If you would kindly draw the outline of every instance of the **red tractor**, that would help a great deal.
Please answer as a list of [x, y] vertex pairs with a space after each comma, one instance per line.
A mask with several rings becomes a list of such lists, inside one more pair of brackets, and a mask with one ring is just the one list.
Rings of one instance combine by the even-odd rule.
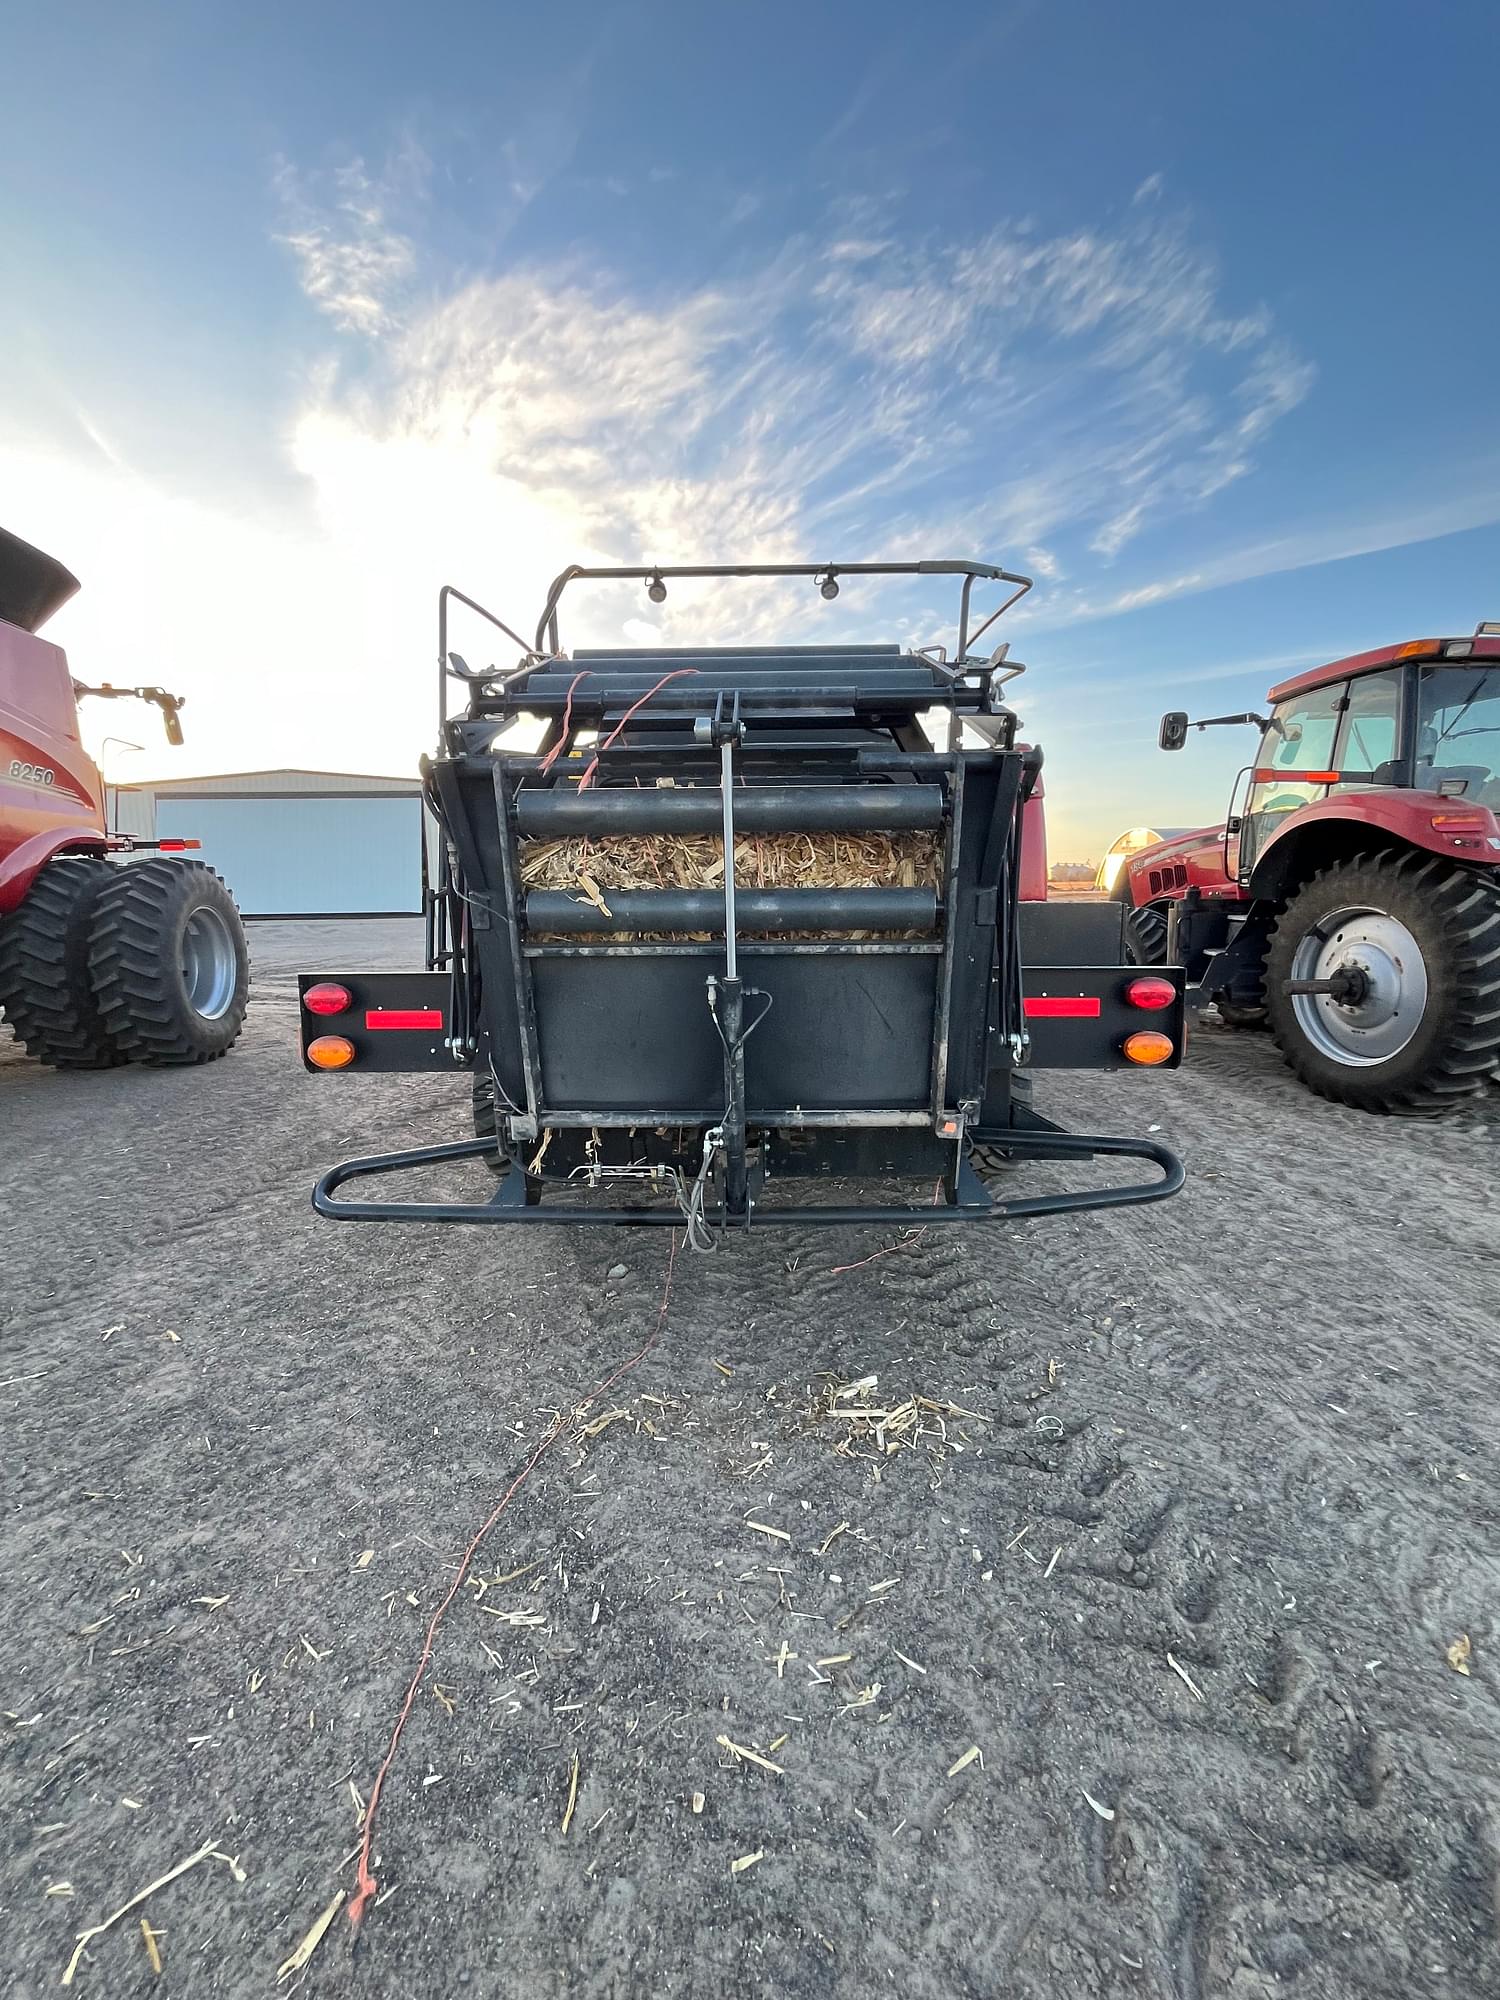
[[[152, 1064], [196, 1064], [224, 1055], [240, 1034], [248, 996], [248, 950], [238, 911], [221, 878], [203, 863], [164, 855], [198, 843], [141, 841], [108, 833], [100, 774], [81, 746], [76, 705], [79, 696], [133, 696], [161, 707], [169, 742], [182, 742], [178, 699], [159, 688], [85, 687], [71, 680], [64, 652], [36, 633], [80, 585], [59, 562], [0, 529], [0, 1009], [29, 1054], [60, 1068], [100, 1068], [131, 1060]], [[128, 859], [141, 848], [157, 851], [142, 861]]]
[[1131, 857], [1114, 894], [1129, 906], [1126, 937], [1137, 963], [1182, 965], [1199, 1000], [1212, 999], [1230, 1026], [1268, 1026], [1293, 1071], [1317, 1093], [1361, 1109], [1408, 1115], [1438, 1115], [1481, 1090], [1500, 1070], [1500, 624], [1482, 624], [1471, 637], [1422, 639], [1346, 658], [1297, 676], [1270, 690], [1271, 712], [1190, 720], [1180, 711], [1162, 718], [1160, 747], [1180, 750], [1191, 727], [1253, 723], [1262, 734], [1254, 763], [1238, 774], [1226, 823], [1160, 842]]

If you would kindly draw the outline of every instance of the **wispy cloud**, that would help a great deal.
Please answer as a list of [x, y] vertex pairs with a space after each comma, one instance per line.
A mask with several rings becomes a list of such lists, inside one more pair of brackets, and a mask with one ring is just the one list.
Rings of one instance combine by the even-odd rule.
[[368, 336], [386, 333], [396, 322], [396, 301], [417, 260], [411, 240], [392, 226], [388, 216], [391, 190], [368, 173], [364, 161], [356, 158], [333, 169], [326, 177], [309, 182], [284, 161], [278, 164], [275, 180], [285, 219], [276, 239], [295, 257], [302, 291], [343, 331]]
[[496, 547], [634, 559], [786, 554], [1038, 550], [1037, 573], [1054, 579], [1111, 564], [1147, 526], [1200, 507], [1251, 470], [1263, 438], [1308, 393], [1313, 371], [1276, 332], [1264, 308], [1235, 309], [1212, 257], [1149, 197], [1114, 227], [1047, 235], [1020, 221], [967, 241], [902, 242], [873, 203], [854, 205], [723, 283], [665, 294], [629, 287], [598, 261], [522, 268], [461, 282], [416, 267], [411, 235], [391, 227], [392, 201], [357, 162], [336, 175], [321, 207], [292, 182], [300, 220], [292, 242], [305, 289], [346, 331], [375, 339], [374, 363], [325, 373], [296, 424], [295, 457], [329, 513], [371, 498], [406, 519], [418, 544], [440, 527], [453, 547], [482, 519]]

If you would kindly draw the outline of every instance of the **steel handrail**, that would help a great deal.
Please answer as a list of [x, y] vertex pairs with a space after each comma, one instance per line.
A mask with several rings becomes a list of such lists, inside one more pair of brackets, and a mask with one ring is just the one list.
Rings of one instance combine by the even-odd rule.
[[979, 629], [984, 631], [1005, 608], [1032, 587], [1033, 580], [998, 566], [967, 559], [944, 559], [909, 562], [840, 562], [808, 564], [597, 566], [571, 565], [554, 579], [537, 625], [534, 651], [539, 653], [559, 654], [558, 608], [567, 586], [576, 581], [665, 581], [669, 579], [832, 578], [859, 575], [913, 576], [918, 575], [947, 575], [964, 577], [957, 658], [962, 659], [966, 644], [969, 595], [975, 578], [1011, 583], [1021, 587]]

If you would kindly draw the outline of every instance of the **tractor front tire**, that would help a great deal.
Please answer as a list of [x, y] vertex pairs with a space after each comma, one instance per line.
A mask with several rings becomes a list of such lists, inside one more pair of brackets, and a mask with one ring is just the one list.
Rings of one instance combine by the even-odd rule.
[[205, 864], [157, 857], [116, 867], [94, 906], [89, 949], [90, 976], [101, 1017], [115, 1044], [132, 1059], [154, 1066], [196, 1065], [222, 1057], [240, 1036], [248, 999], [250, 955], [238, 910], [222, 879]]
[[1127, 962], [1140, 966], [1166, 965], [1167, 961], [1168, 935], [1168, 915], [1159, 905], [1145, 905], [1131, 910], [1126, 917], [1124, 927], [1125, 951]]
[[1221, 1024], [1227, 1028], [1239, 1031], [1259, 1031], [1268, 1027], [1268, 1015], [1264, 1005], [1241, 1004], [1228, 1000], [1222, 992], [1214, 995], [1214, 1002]]
[[114, 1066], [127, 1059], [104, 1024], [90, 983], [88, 963], [91, 927], [97, 899], [118, 870], [100, 856], [56, 858], [41, 869], [21, 906], [0, 922], [0, 1004], [16, 1036], [31, 1056], [57, 1068], [94, 1069]]
[[[1272, 928], [1266, 970], [1266, 1001], [1271, 1030], [1289, 1066], [1308, 1087], [1329, 1099], [1380, 1114], [1438, 1117], [1477, 1093], [1500, 1069], [1500, 885], [1493, 877], [1418, 851], [1376, 852], [1332, 864], [1301, 887]], [[1358, 978], [1351, 996], [1291, 994], [1290, 984], [1332, 978], [1353, 969]]]

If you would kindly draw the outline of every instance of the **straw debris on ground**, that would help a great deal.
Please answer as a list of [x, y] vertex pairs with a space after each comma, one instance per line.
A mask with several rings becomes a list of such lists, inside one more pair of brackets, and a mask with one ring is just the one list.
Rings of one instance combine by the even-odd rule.
[[882, 1458], [903, 1449], [921, 1448], [938, 1457], [980, 1441], [961, 1428], [965, 1424], [989, 1424], [990, 1418], [949, 1401], [910, 1392], [894, 1398], [878, 1396], [878, 1378], [871, 1376], [847, 1383], [830, 1376], [799, 1412], [808, 1429], [834, 1428], [836, 1434], [834, 1449], [845, 1456]]

